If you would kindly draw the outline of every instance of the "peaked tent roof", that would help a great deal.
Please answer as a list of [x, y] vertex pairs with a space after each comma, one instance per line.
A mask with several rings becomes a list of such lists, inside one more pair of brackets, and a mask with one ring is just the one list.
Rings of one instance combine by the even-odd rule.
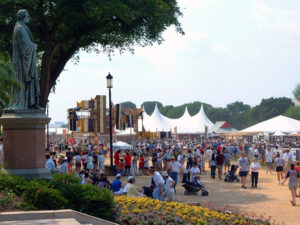
[[217, 121], [213, 127], [209, 128], [209, 133], [224, 134], [235, 132], [239, 131], [237, 130], [236, 129], [231, 127], [230, 124], [229, 124], [225, 121]]
[[215, 125], [209, 120], [209, 119], [206, 115], [204, 109], [203, 104], [202, 104], [200, 109], [198, 113], [192, 117], [192, 121], [195, 127], [194, 128], [199, 131], [197, 132], [204, 133], [205, 131], [205, 126], [207, 126], [209, 128]]
[[186, 106], [184, 113], [180, 118], [176, 119], [171, 119], [161, 114], [156, 104], [153, 112], [151, 116], [150, 116], [146, 113], [144, 113], [144, 118], [143, 123], [146, 131], [149, 131], [148, 130], [153, 132], [158, 131], [168, 131], [173, 130], [176, 126], [177, 128], [177, 132], [180, 133], [204, 133], [205, 131], [205, 126], [209, 127], [213, 126], [213, 124], [206, 116], [202, 105], [200, 110], [199, 111], [195, 116], [191, 117]]
[[271, 133], [279, 131], [282, 132], [289, 132], [300, 131], [300, 121], [284, 116], [281, 115], [277, 116], [268, 120], [261, 122], [255, 125], [249, 127], [239, 132], [262, 132]]
[[160, 131], [169, 131], [174, 128], [174, 126], [171, 120], [160, 113], [156, 103], [155, 108], [151, 116], [147, 115], [146, 111], [143, 122], [146, 131], [153, 131], [151, 132]]

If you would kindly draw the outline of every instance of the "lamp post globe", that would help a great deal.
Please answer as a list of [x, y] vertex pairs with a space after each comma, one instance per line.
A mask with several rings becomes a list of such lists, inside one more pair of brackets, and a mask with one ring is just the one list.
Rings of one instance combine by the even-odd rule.
[[107, 88], [109, 88], [109, 89], [113, 87], [113, 77], [110, 73], [106, 76], [107, 84]]

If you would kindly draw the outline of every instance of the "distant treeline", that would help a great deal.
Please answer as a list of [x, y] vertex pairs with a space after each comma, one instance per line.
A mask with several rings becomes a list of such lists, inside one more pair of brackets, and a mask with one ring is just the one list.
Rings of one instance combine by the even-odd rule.
[[[285, 97], [262, 99], [261, 103], [255, 107], [251, 107], [251, 106], [238, 101], [228, 104], [225, 108], [219, 107], [213, 107], [212, 105], [208, 104], [198, 101], [177, 106], [169, 105], [163, 106], [163, 104], [159, 102], [153, 101], [146, 101], [140, 106], [144, 108], [147, 114], [151, 115], [154, 110], [155, 105], [157, 104], [160, 112], [165, 116], [171, 118], [178, 118], [182, 116], [184, 112], [186, 105], [189, 113], [192, 116], [198, 113], [202, 104], [203, 104], [205, 113], [212, 122], [221, 121], [226, 121], [230, 123], [233, 127], [239, 130], [250, 126], [257, 123], [271, 118], [280, 115], [284, 115], [300, 120], [300, 107], [295, 107], [291, 99]], [[135, 104], [131, 102], [123, 102], [121, 107], [130, 108], [136, 108]]]

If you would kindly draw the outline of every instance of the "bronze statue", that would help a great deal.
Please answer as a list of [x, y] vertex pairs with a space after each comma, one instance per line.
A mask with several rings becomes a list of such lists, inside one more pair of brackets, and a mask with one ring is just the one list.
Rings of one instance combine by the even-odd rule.
[[21, 84], [22, 88], [15, 88], [13, 91], [13, 98], [8, 108], [13, 109], [42, 109], [38, 106], [39, 96], [40, 96], [39, 77], [37, 72], [36, 61], [36, 52], [37, 46], [34, 42], [33, 36], [30, 30], [26, 25], [26, 23], [29, 23], [29, 15], [27, 10], [22, 9], [17, 12], [17, 21], [14, 28], [13, 35], [13, 77]]

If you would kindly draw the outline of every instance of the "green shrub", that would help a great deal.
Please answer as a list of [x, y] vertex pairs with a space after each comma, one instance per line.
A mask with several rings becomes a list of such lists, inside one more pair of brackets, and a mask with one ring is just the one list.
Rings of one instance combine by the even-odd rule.
[[4, 207], [10, 204], [14, 198], [15, 196], [15, 194], [10, 190], [6, 190], [8, 189], [4, 190], [3, 195], [4, 193], [4, 197], [0, 197], [0, 206], [3, 207]]
[[65, 208], [68, 204], [68, 202], [66, 199], [58, 189], [51, 188], [49, 183], [47, 186], [46, 182], [43, 184], [38, 181], [34, 180], [30, 180], [32, 181], [29, 181], [25, 188], [25, 190], [22, 195], [24, 202], [28, 207], [28, 208], [35, 209], [43, 210], [50, 209], [61, 209]]
[[85, 183], [82, 187], [81, 209], [80, 211], [87, 214], [98, 217], [106, 219], [112, 219], [112, 209], [114, 206], [114, 198], [110, 190], [106, 189], [105, 188], [100, 190], [97, 186], [90, 185]]
[[106, 189], [100, 189], [96, 186], [88, 184], [83, 185], [79, 184], [80, 180], [73, 175], [63, 174], [53, 174], [53, 180], [40, 179], [28, 180], [20, 176], [14, 176], [0, 172], [0, 190], [4, 190], [7, 188], [8, 191], [22, 197], [23, 201], [20, 205], [21, 205], [23, 209], [37, 209], [41, 210], [54, 209], [60, 209], [67, 208], [77, 210], [87, 214], [105, 219], [112, 219], [112, 212], [114, 205], [113, 196], [110, 190]]
[[81, 180], [74, 175], [76, 174], [70, 174], [72, 175], [66, 174], [62, 174], [52, 173], [54, 183], [55, 182], [60, 182], [68, 184], [78, 184], [80, 181]]
[[60, 191], [64, 197], [68, 200], [68, 203], [67, 208], [73, 209], [79, 211], [80, 211], [82, 194], [82, 185], [77, 183], [78, 184], [67, 184], [60, 182], [54, 182], [51, 184], [53, 188], [60, 190]]
[[21, 195], [24, 190], [24, 185], [28, 182], [24, 177], [20, 176], [14, 176], [6, 173], [0, 172], [0, 190], [4, 191], [5, 189], [10, 190], [16, 194], [16, 195], [21, 196]]

